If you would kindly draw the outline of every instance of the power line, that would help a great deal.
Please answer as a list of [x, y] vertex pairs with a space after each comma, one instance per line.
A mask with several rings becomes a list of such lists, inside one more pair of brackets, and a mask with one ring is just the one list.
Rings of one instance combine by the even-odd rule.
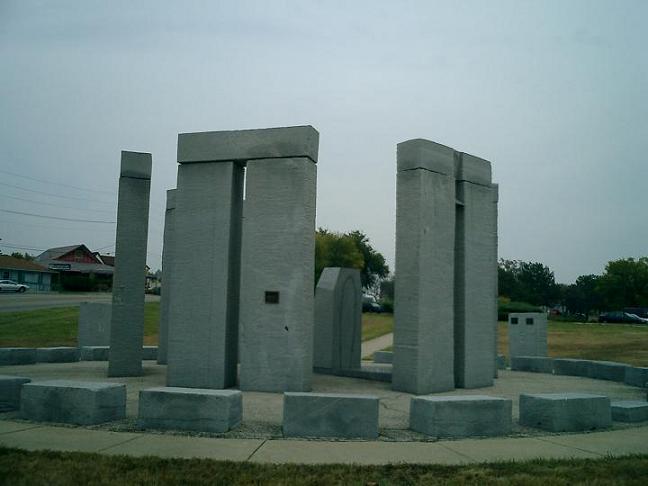
[[81, 198], [70, 196], [64, 196], [56, 194], [31, 189], [4, 183], [5, 182], [0, 182], [0, 185], [29, 192], [60, 198], [81, 201], [102, 203], [105, 204], [112, 204], [108, 201], [94, 200], [85, 198]]
[[14, 173], [8, 171], [0, 170], [0, 173], [2, 173], [25, 179], [32, 180], [38, 182], [70, 188], [88, 192], [96, 192], [108, 194], [114, 194], [114, 192], [105, 190], [93, 189], [89, 189], [67, 184], [63, 183], [40, 179], [29, 176], [22, 175]]
[[52, 216], [30, 213], [8, 210], [0, 208], [0, 211], [8, 213], [42, 218], [46, 219], [50, 219], [66, 221], [82, 222], [91, 223], [112, 224], [116, 224], [116, 221], [87, 220], [85, 219], [68, 218]]
[[49, 206], [66, 209], [89, 211], [97, 212], [114, 214], [115, 211], [84, 208], [52, 204], [52, 203], [45, 202], [32, 200], [4, 194], [0, 194], [0, 197], [4, 197], [12, 199], [26, 202], [39, 204]]
[[4, 248], [17, 249], [27, 250], [38, 251], [47, 251], [44, 249], [34, 248], [23, 246], [8, 244], [0, 244], [0, 246]]

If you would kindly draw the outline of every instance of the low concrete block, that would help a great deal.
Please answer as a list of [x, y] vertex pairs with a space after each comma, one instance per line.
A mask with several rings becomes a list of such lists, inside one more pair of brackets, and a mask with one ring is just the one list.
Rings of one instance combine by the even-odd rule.
[[606, 396], [576, 393], [558, 393], [554, 394], [520, 394], [520, 425], [556, 432], [569, 431], [581, 431], [593, 429], [608, 428], [611, 424], [611, 412], [610, 399]]
[[79, 349], [75, 347], [51, 347], [47, 348], [37, 348], [37, 362], [42, 363], [66, 363], [79, 361]]
[[369, 380], [372, 381], [391, 382], [393, 366], [391, 364], [381, 363], [363, 363], [360, 368], [346, 369], [313, 368], [315, 373], [324, 374]]
[[374, 363], [387, 364], [392, 364], [393, 362], [393, 352], [389, 351], [378, 351], [374, 353], [373, 358]]
[[611, 403], [612, 419], [616, 421], [625, 422], [639, 422], [648, 421], [648, 402], [636, 401], [616, 401]]
[[588, 374], [589, 378], [620, 382], [624, 382], [626, 373], [626, 369], [630, 367], [629, 365], [622, 363], [606, 361], [590, 361], [588, 366], [589, 366]]
[[108, 361], [109, 355], [109, 346], [84, 346], [80, 348], [80, 361]]
[[0, 412], [4, 412], [8, 411], [17, 410], [20, 408], [20, 402], [22, 386], [26, 383], [28, 383], [32, 380], [29, 378], [16, 376], [0, 375]]
[[555, 358], [553, 361], [553, 372], [557, 375], [567, 375], [574, 376], [589, 377], [590, 373], [590, 361], [588, 360], [577, 359]]
[[158, 346], [143, 346], [143, 350], [142, 357], [143, 360], [157, 360], [158, 354]]
[[500, 370], [505, 370], [507, 366], [506, 358], [505, 355], [499, 354], [497, 356], [497, 368]]
[[283, 422], [283, 431], [285, 437], [326, 437], [374, 439], [378, 437], [379, 398], [374, 396], [294, 392], [296, 393], [284, 393]]
[[138, 424], [145, 428], [170, 429], [201, 431], [219, 433], [226, 432], [236, 427], [241, 423], [242, 415], [242, 393], [237, 390], [222, 390], [169, 387], [159, 387], [140, 391], [139, 398], [139, 405]]
[[425, 396], [412, 398], [410, 405], [410, 429], [428, 435], [439, 437], [495, 436], [509, 434], [512, 427], [512, 400], [498, 397], [475, 395], [470, 396]]
[[36, 357], [37, 353], [35, 348], [11, 348], [0, 348], [0, 365], [19, 365], [32, 364], [36, 363]]
[[554, 367], [553, 358], [530, 356], [511, 357], [511, 370], [518, 371], [522, 371], [552, 374]]
[[634, 367], [628, 366], [625, 371], [624, 383], [631, 386], [640, 387], [644, 388], [648, 387], [648, 367]]
[[52, 380], [23, 385], [20, 410], [23, 418], [36, 421], [69, 423], [83, 425], [97, 424], [125, 418], [126, 402], [126, 386], [122, 384], [74, 381], [66, 380]]

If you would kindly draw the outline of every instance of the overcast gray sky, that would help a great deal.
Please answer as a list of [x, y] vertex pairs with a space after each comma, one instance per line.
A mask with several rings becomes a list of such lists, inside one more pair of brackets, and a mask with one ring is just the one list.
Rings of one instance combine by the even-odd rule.
[[395, 147], [399, 141], [423, 137], [491, 160], [500, 190], [500, 257], [539, 261], [553, 269], [559, 282], [570, 282], [580, 274], [599, 273], [610, 258], [648, 255], [648, 2], [640, 1], [366, 1], [62, 1], [0, 0], [0, 210], [0, 244], [38, 249], [84, 242], [92, 249], [114, 250], [114, 225], [38, 218], [5, 212], [14, 211], [77, 219], [114, 221], [120, 150], [148, 151], [154, 154], [148, 264], [160, 267], [165, 190], [175, 186], [177, 133], [312, 124], [320, 133], [317, 225], [340, 231], [363, 229], [393, 268], [395, 215]]

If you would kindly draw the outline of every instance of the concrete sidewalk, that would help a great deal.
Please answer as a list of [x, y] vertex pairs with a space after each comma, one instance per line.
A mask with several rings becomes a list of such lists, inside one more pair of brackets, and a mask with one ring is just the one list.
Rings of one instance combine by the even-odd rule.
[[362, 358], [368, 357], [377, 351], [387, 348], [393, 344], [393, 333], [389, 333], [370, 340], [366, 341], [361, 344], [361, 354]]
[[0, 421], [0, 445], [29, 450], [46, 450], [93, 452], [116, 455], [188, 458], [206, 458], [218, 460], [247, 461], [262, 463], [341, 464], [373, 464], [404, 463], [431, 464], [465, 464], [511, 460], [586, 458], [598, 458], [606, 456], [619, 456], [634, 453], [648, 453], [648, 426], [630, 429], [589, 433], [535, 437], [476, 439], [430, 442], [342, 441], [337, 442], [277, 439], [235, 439], [207, 438], [146, 433], [116, 432], [78, 428], [48, 426], [24, 422]]

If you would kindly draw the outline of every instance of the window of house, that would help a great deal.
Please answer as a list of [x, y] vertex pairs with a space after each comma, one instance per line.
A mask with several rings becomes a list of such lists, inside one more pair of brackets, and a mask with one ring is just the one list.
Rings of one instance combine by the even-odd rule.
[[512, 317], [511, 320], [511, 324], [516, 325], [518, 324], [518, 318], [516, 317]]
[[533, 325], [534, 323], [534, 319], [532, 318], [526, 318], [526, 324], [529, 325]]

